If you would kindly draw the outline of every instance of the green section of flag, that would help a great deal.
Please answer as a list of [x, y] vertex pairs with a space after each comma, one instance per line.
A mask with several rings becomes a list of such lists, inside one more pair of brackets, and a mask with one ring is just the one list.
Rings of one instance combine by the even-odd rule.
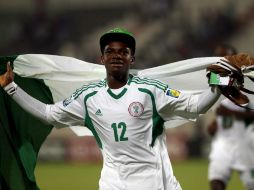
[[10, 62], [13, 69], [13, 64], [14, 60], [18, 57], [15, 55], [11, 56], [0, 56], [0, 74], [2, 74], [6, 72], [6, 65], [9, 61]]
[[220, 84], [220, 76], [219, 75], [212, 72], [211, 73], [209, 81], [209, 84], [218, 85]]
[[[51, 131], [52, 126], [44, 124], [29, 114], [24, 111], [0, 88], [0, 163], [0, 189], [11, 190], [38, 190], [34, 173], [38, 153], [41, 146], [45, 139]], [[53, 99], [50, 91], [44, 83], [40, 80], [20, 77], [15, 74], [15, 82], [23, 89], [32, 96], [46, 103], [53, 103]]]

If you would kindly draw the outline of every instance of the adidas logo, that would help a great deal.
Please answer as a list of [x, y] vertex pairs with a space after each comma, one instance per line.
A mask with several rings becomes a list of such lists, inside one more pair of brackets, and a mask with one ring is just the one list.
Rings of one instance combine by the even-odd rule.
[[95, 115], [102, 116], [102, 113], [100, 109], [98, 109], [95, 113]]

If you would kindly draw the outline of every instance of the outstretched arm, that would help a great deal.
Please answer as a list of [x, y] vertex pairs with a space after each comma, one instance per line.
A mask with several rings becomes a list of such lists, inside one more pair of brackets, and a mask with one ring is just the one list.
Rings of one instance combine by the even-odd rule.
[[7, 71], [2, 75], [0, 75], [0, 84], [9, 95], [26, 111], [39, 119], [44, 122], [48, 124], [50, 124], [49, 123], [46, 116], [46, 104], [43, 103], [29, 95], [25, 92], [19, 87], [15, 84], [14, 79], [14, 74], [9, 62], [7, 64]]
[[68, 108], [64, 107], [62, 102], [57, 103], [49, 105], [39, 101], [28, 94], [17, 85], [13, 80], [14, 73], [8, 63], [6, 73], [0, 76], [0, 84], [4, 89], [13, 99], [15, 101], [26, 111], [40, 120], [45, 123], [54, 125], [58, 127], [77, 126], [84, 124], [84, 117], [83, 119], [84, 110], [82, 106], [79, 105], [83, 104], [79, 102], [78, 105], [74, 103], [69, 105]]
[[13, 82], [12, 82], [4, 88], [8, 94], [12, 97], [14, 101], [18, 103], [24, 110], [42, 121], [43, 122], [47, 124], [53, 124], [47, 119], [46, 112], [47, 104], [44, 103], [34, 98], [28, 94], [17, 85]]
[[203, 114], [207, 112], [214, 104], [219, 98], [221, 94], [221, 93], [217, 86], [212, 86], [207, 90], [203, 92], [203, 93], [199, 95], [198, 100], [197, 110], [198, 114]]

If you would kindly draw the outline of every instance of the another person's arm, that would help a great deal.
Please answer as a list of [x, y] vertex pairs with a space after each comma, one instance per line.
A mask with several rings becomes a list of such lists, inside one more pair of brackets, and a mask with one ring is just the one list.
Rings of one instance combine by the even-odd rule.
[[226, 116], [231, 115], [238, 119], [244, 119], [242, 120], [247, 119], [254, 120], [254, 111], [252, 110], [248, 110], [246, 109], [245, 111], [241, 110], [241, 111], [231, 109], [226, 107], [222, 105], [221, 106], [220, 105], [216, 111], [216, 114]]

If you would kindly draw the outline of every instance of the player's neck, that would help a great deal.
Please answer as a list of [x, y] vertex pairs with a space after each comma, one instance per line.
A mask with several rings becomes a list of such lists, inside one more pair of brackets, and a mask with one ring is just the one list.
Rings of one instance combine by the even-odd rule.
[[128, 80], [128, 75], [117, 76], [107, 75], [107, 81], [109, 88], [113, 89], [117, 89], [122, 87], [126, 85]]

